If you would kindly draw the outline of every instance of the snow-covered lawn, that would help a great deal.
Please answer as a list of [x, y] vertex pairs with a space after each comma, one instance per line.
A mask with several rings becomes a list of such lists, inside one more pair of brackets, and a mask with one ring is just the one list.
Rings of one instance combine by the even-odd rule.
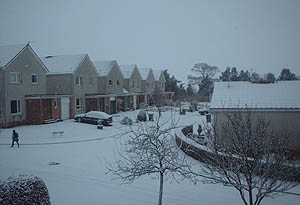
[[[133, 120], [138, 111], [131, 112], [121, 113], [119, 117], [114, 117], [113, 126], [98, 130], [95, 125], [77, 123], [72, 120], [46, 125], [26, 126], [22, 126], [9, 129], [2, 129], [0, 135], [0, 179], [4, 179], [21, 174], [25, 174], [37, 176], [44, 180], [49, 190], [52, 204], [112, 204], [110, 205], [125, 204], [151, 205], [157, 203], [159, 181], [149, 176], [142, 177], [131, 184], [121, 184], [121, 180], [113, 180], [114, 176], [107, 174], [106, 161], [114, 161], [114, 151], [118, 145], [119, 139], [115, 137], [121, 133], [124, 128], [119, 122], [124, 116], [130, 116]], [[177, 205], [210, 204], [242, 204], [238, 193], [232, 188], [220, 185], [202, 184], [193, 185], [187, 181], [183, 181], [179, 183], [174, 182], [170, 183], [166, 181], [164, 189], [163, 204]], [[262, 204], [299, 204], [300, 196], [286, 195], [275, 199], [266, 199]], [[195, 112], [180, 117], [180, 123], [185, 124], [198, 123], [204, 120], [204, 117]], [[16, 129], [20, 136], [20, 148], [14, 147], [10, 148], [12, 129]], [[164, 120], [170, 119], [171, 111], [161, 113]], [[290, 191], [300, 193], [300, 188], [299, 186]], [[52, 132], [64, 131], [63, 135], [57, 134], [53, 135]], [[61, 163], [57, 165], [48, 165], [52, 162]]]

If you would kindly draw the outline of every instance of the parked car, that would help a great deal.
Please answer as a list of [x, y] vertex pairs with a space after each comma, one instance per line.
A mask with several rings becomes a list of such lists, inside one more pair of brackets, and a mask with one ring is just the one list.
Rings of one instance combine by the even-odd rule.
[[84, 114], [79, 114], [74, 116], [75, 121], [99, 125], [100, 124], [107, 126], [111, 125], [113, 121], [112, 116], [113, 115], [109, 115], [106, 113], [98, 111], [91, 111]]

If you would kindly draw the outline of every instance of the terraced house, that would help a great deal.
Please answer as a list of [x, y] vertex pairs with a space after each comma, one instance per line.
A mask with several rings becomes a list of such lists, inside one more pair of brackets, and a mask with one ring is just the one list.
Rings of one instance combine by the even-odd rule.
[[92, 62], [87, 54], [71, 55], [51, 55], [40, 58], [29, 44], [20, 44], [16, 45], [0, 46], [0, 127], [10, 127], [23, 124], [38, 124], [54, 122], [67, 119], [72, 119], [74, 115], [84, 113], [92, 110], [99, 111], [103, 111], [110, 114], [139, 108], [141, 104], [154, 104], [154, 97], [159, 94], [170, 99], [171, 93], [165, 91], [165, 79], [162, 71], [154, 71], [150, 68], [146, 69], [139, 69], [136, 64], [119, 66], [116, 60]]
[[142, 78], [138, 68], [137, 65], [133, 64], [129, 65], [121, 65], [120, 68], [123, 74], [124, 78], [124, 87], [127, 92], [133, 94], [129, 96], [127, 96], [127, 101], [126, 99], [127, 104], [125, 105], [131, 109], [135, 109], [139, 107], [141, 103], [144, 102], [144, 100], [141, 102], [139, 100], [139, 96], [142, 96], [143, 98], [144, 99], [144, 97], [141, 93], [142, 89]]
[[61, 119], [66, 119], [73, 118], [77, 114], [86, 113], [86, 94], [91, 93], [96, 93], [98, 89], [97, 85], [97, 73], [96, 69], [94, 65], [87, 54], [81, 54], [77, 55], [67, 55], [51, 56], [41, 57], [42, 60], [49, 70], [47, 74], [47, 95], [62, 96], [58, 103], [60, 104], [61, 110]]
[[108, 113], [112, 114], [121, 111], [125, 111], [125, 97], [128, 93], [124, 88], [124, 77], [116, 60], [110, 60], [108, 61], [95, 61], [93, 62], [97, 70], [97, 76], [98, 90], [92, 94], [87, 94], [88, 102], [90, 106], [87, 106], [87, 111], [94, 110], [99, 110]]
[[49, 116], [43, 116], [40, 101], [38, 107], [32, 107], [31, 103], [31, 96], [39, 97], [46, 94], [46, 74], [48, 71], [47, 67], [43, 64], [41, 60], [29, 44], [20, 44], [16, 45], [0, 46], [0, 79], [1, 84], [0, 89], [0, 124], [4, 127], [10, 127], [23, 124], [31, 124], [30, 120], [34, 119], [33, 113], [29, 110], [35, 109], [39, 109], [39, 116], [34, 116], [41, 120], [40, 118], [47, 119]]

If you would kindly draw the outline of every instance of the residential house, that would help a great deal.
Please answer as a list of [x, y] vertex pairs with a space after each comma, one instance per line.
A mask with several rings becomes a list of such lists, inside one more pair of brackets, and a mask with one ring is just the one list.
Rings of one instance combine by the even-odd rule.
[[138, 68], [137, 65], [134, 64], [130, 65], [120, 65], [120, 68], [123, 74], [124, 78], [124, 89], [133, 95], [127, 96], [126, 102], [128, 102], [126, 106], [127, 107], [131, 109], [135, 109], [139, 107], [140, 106], [140, 102], [137, 100], [139, 99], [138, 97], [140, 94], [142, 90], [142, 78]]
[[162, 70], [152, 70], [155, 80], [155, 89], [154, 91], [159, 93], [161, 92], [165, 92], [165, 86], [166, 80], [164, 74]]
[[228, 112], [234, 112], [239, 111], [243, 113], [249, 108], [250, 108], [255, 116], [261, 116], [269, 122], [272, 130], [275, 134], [280, 133], [285, 130], [292, 140], [293, 149], [300, 151], [300, 81], [277, 81], [274, 83], [268, 83], [236, 82], [216, 82], [214, 85], [214, 90], [210, 107], [210, 111], [212, 111], [214, 119], [219, 136], [221, 136], [221, 129], [222, 125], [227, 119], [225, 115]]
[[[37, 97], [46, 94], [46, 74], [48, 70], [36, 53], [29, 44], [24, 44], [0, 46], [0, 112], [0, 126], [6, 127], [10, 127], [23, 124], [41, 123], [41, 116], [44, 114], [39, 102], [38, 107], [34, 107], [30, 104], [31, 100], [30, 96], [35, 96]], [[39, 111], [38, 116], [34, 116], [35, 113], [29, 111], [34, 109]], [[45, 120], [49, 116], [44, 116]]]
[[47, 56], [41, 58], [44, 63], [49, 70], [47, 74], [47, 95], [59, 95], [63, 96], [60, 101], [62, 119], [66, 119], [73, 118], [77, 114], [85, 113], [87, 111], [86, 106], [86, 94], [91, 93], [96, 93], [98, 89], [97, 82], [97, 73], [96, 69], [94, 65], [87, 54], [81, 54], [77, 55], [69, 55]]
[[142, 78], [142, 88], [141, 93], [143, 94], [139, 96], [139, 101], [142, 102], [142, 101], [146, 104], [153, 104], [153, 94], [155, 90], [155, 78], [153, 74], [153, 72], [151, 68], [139, 68], [140, 73]]
[[165, 92], [165, 86], [166, 80], [164, 74], [162, 70], [152, 70], [155, 80], [154, 98], [154, 102], [155, 104], [166, 103], [167, 101], [172, 102], [176, 101], [175, 100], [174, 92]]
[[111, 60], [107, 61], [95, 61], [93, 62], [97, 70], [98, 74], [97, 83], [98, 81], [98, 91], [93, 94], [87, 94], [88, 101], [95, 106], [89, 108], [89, 110], [99, 110], [111, 114], [126, 110], [126, 104], [125, 100], [127, 99], [124, 97], [128, 95], [128, 91], [124, 89], [124, 77], [116, 60]]

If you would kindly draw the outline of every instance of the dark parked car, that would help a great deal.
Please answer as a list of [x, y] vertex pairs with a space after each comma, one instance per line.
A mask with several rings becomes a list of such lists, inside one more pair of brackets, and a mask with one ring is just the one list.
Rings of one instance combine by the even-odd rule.
[[79, 114], [74, 116], [75, 121], [79, 122], [83, 122], [97, 125], [101, 124], [107, 126], [111, 125], [113, 120], [112, 121], [112, 116], [107, 114], [107, 113], [102, 112], [98, 111], [91, 111], [84, 114]]

